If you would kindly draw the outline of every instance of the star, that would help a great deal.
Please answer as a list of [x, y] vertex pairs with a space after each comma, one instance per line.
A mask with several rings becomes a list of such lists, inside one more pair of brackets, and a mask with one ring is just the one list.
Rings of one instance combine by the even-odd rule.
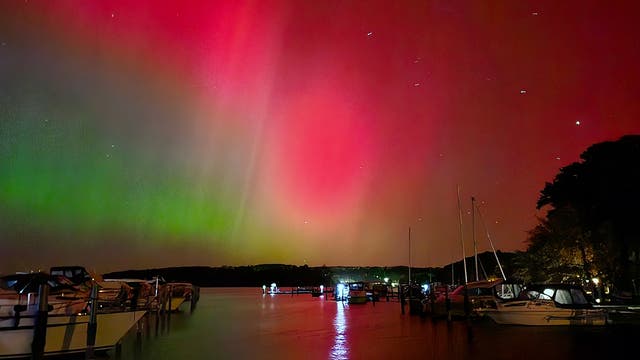
[[368, 31], [367, 36], [371, 37], [373, 34], [373, 32], [369, 32]]
[[524, 89], [521, 89], [520, 92], [520, 94], [525, 94], [528, 92]]
[[578, 127], [579, 125], [580, 127], [581, 123], [580, 121], [576, 121], [575, 123]]

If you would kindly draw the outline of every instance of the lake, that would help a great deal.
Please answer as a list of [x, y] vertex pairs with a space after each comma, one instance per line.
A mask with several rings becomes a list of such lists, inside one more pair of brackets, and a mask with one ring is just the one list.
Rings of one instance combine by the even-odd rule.
[[124, 359], [330, 359], [532, 359], [540, 360], [561, 359], [608, 359], [618, 354], [629, 353], [633, 359], [638, 355], [640, 329], [636, 327], [531, 327], [497, 325], [489, 320], [458, 321], [433, 320], [401, 313], [399, 302], [381, 302], [351, 305], [305, 294], [295, 295], [263, 295], [260, 288], [202, 288], [199, 303], [192, 314], [188, 304], [183, 304], [182, 311], [162, 320], [153, 315], [146, 318], [124, 338], [119, 356], [115, 351], [108, 351], [108, 357]]

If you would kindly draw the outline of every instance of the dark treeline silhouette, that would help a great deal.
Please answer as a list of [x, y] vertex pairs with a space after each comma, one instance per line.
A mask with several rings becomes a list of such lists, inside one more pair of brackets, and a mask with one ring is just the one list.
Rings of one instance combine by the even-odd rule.
[[[259, 287], [273, 283], [282, 287], [305, 286], [332, 286], [341, 281], [374, 281], [383, 282], [386, 277], [389, 282], [408, 283], [408, 266], [381, 267], [331, 266], [310, 267], [306, 265], [301, 266], [280, 264], [261, 264], [248, 266], [228, 266], [216, 267], [192, 266], [120, 271], [104, 274], [104, 278], [133, 278], [150, 280], [159, 275], [167, 281], [189, 282], [202, 287]], [[451, 265], [437, 268], [411, 267], [411, 281], [420, 284], [437, 282], [450, 283], [451, 279]], [[480, 269], [485, 269], [487, 276], [495, 278], [501, 276], [493, 253], [486, 252], [478, 255], [480, 262]], [[514, 253], [497, 252], [506, 272], [511, 267], [510, 263]], [[464, 273], [462, 261], [455, 263], [454, 271], [456, 283], [462, 283], [464, 279]], [[472, 256], [467, 259], [469, 282], [475, 279], [473, 260]], [[485, 273], [480, 270], [480, 278], [485, 280]]]
[[640, 135], [626, 135], [615, 141], [606, 141], [592, 145], [581, 154], [580, 160], [562, 168], [551, 183], [546, 184], [539, 197], [537, 208], [548, 210], [537, 226], [529, 232], [527, 252], [520, 254], [517, 261], [519, 275], [523, 280], [540, 282], [549, 281], [579, 282], [583, 284], [591, 282], [593, 286], [605, 286], [603, 290], [627, 297], [640, 295], [640, 205]]

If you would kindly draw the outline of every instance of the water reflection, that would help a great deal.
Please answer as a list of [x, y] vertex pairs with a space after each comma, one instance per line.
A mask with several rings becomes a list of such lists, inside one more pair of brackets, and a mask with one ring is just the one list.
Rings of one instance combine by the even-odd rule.
[[[301, 359], [309, 360], [348, 359], [502, 360], [523, 360], [614, 359], [623, 352], [637, 353], [636, 345], [640, 336], [640, 326], [626, 327], [599, 327], [595, 328], [499, 326], [491, 321], [453, 321], [425, 319], [407, 314], [402, 315], [397, 302], [382, 302], [375, 305], [351, 306], [334, 301], [326, 301], [308, 296], [286, 296], [280, 295], [260, 297], [260, 289], [242, 288], [203, 289], [197, 311], [191, 316], [187, 311], [172, 314], [170, 322], [161, 315], [150, 314], [123, 340], [121, 360], [204, 359], [253, 359], [268, 360]], [[114, 351], [109, 350], [107, 359], [115, 360]]]
[[331, 350], [330, 359], [335, 360], [341, 360], [348, 359], [348, 351], [349, 353], [348, 341], [346, 332], [347, 328], [347, 321], [345, 317], [344, 310], [344, 303], [340, 302], [336, 302], [337, 308], [335, 318], [333, 324], [335, 329], [335, 333], [334, 344]]

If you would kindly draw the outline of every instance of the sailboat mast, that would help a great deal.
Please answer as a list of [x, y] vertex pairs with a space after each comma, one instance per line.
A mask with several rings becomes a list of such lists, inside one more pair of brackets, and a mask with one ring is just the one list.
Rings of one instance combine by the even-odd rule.
[[412, 264], [411, 259], [411, 227], [409, 227], [408, 234], [409, 240], [408, 238], [409, 244], [409, 270], [408, 274], [409, 278], [409, 287], [411, 287], [411, 268]]
[[458, 186], [457, 189], [457, 194], [459, 218], [460, 237], [462, 248], [462, 253], [464, 272], [464, 279], [466, 285], [468, 281], [467, 269], [466, 264], [466, 256], [464, 243], [463, 236], [462, 212], [461, 206], [460, 195], [460, 186]]
[[486, 235], [491, 247], [495, 257], [502, 276], [505, 281], [507, 279], [506, 278], [505, 274], [498, 257], [490, 235], [487, 227], [485, 223], [479, 208], [477, 208], [478, 214], [479, 212], [480, 219], [484, 229], [485, 229]]
[[475, 274], [476, 280], [477, 281], [479, 281], [478, 259], [477, 243], [475, 233], [475, 199], [472, 195], [471, 199], [472, 207], [472, 236], [474, 247]]

